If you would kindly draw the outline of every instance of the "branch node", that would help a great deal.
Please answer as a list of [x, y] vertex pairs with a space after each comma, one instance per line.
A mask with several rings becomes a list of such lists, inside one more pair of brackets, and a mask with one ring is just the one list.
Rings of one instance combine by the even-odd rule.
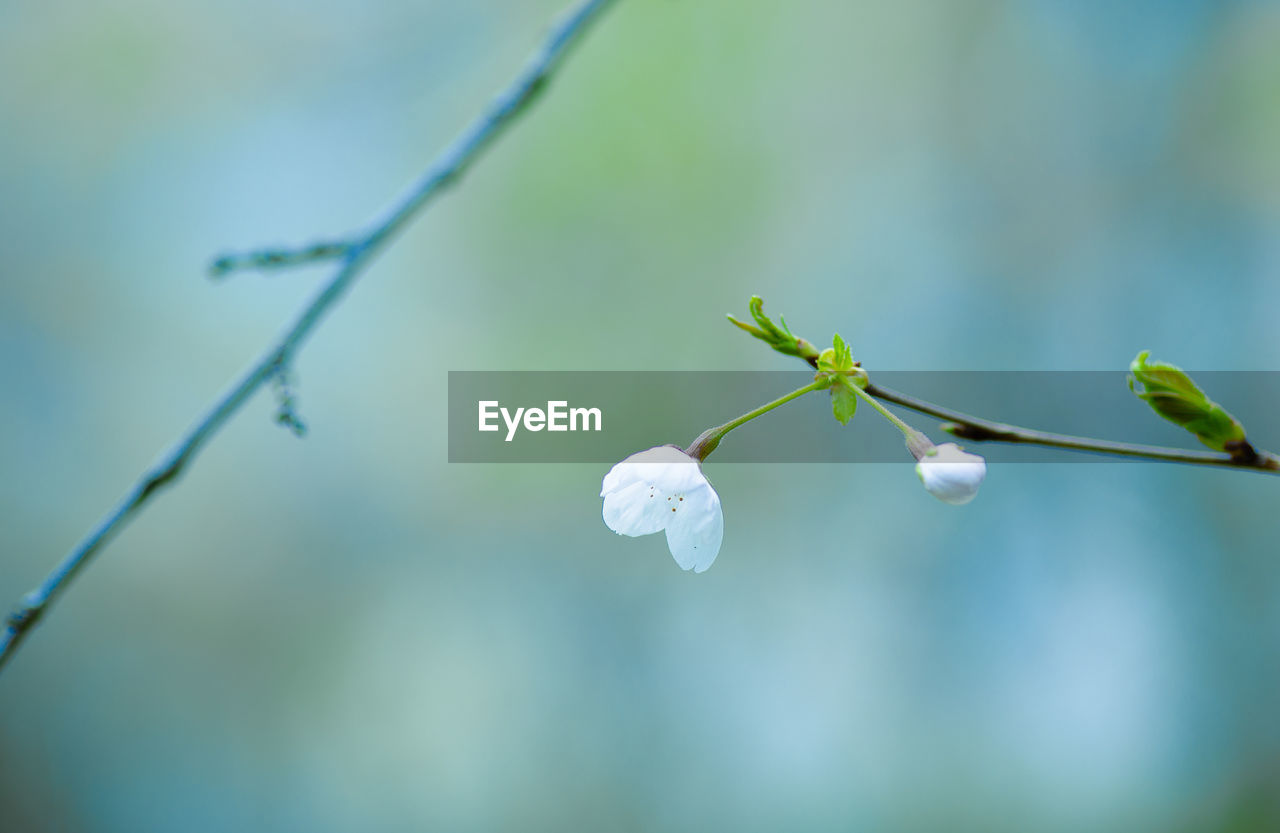
[[940, 425], [942, 430], [958, 438], [965, 439], [977, 442], [1009, 439], [1009, 433], [995, 430], [971, 423], [945, 422]]
[[1229, 441], [1224, 444], [1224, 450], [1229, 454], [1232, 461], [1240, 465], [1253, 466], [1262, 463], [1261, 455], [1246, 439], [1235, 441]]
[[307, 426], [297, 413], [297, 397], [290, 368], [285, 363], [279, 363], [272, 379], [272, 383], [277, 402], [277, 412], [275, 418], [276, 423], [287, 428], [297, 437], [301, 438], [306, 435]]
[[6, 618], [6, 624], [9, 631], [15, 634], [22, 633], [35, 625], [45, 610], [45, 605], [32, 602], [24, 598], [20, 605], [9, 613]]
[[357, 244], [349, 242], [322, 242], [298, 249], [280, 248], [270, 248], [241, 253], [229, 253], [218, 256], [209, 264], [210, 277], [216, 280], [223, 278], [232, 272], [253, 269], [265, 271], [273, 269], [287, 268], [346, 258], [357, 248]]

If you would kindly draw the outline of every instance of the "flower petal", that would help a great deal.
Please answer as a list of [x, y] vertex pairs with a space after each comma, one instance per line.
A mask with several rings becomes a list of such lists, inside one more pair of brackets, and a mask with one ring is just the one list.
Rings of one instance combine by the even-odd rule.
[[666, 494], [658, 491], [645, 481], [636, 481], [618, 491], [611, 491], [604, 496], [602, 515], [607, 526], [616, 533], [631, 536], [640, 536], [654, 533], [663, 529], [669, 521], [666, 515], [668, 503]]
[[682, 569], [701, 573], [711, 566], [717, 556], [722, 543], [724, 526], [721, 506], [718, 496], [712, 487], [704, 479], [703, 484], [686, 492], [677, 512], [673, 513], [667, 524], [666, 535], [669, 548], [674, 558]]
[[632, 455], [615, 465], [603, 479], [601, 497], [611, 492], [621, 490], [638, 481], [645, 480], [669, 492], [691, 487], [699, 480], [704, 480], [697, 462], [678, 448], [669, 445], [655, 447]]
[[985, 460], [980, 456], [964, 452], [955, 443], [946, 443], [938, 446], [919, 460], [916, 467], [917, 473], [927, 490], [940, 500], [953, 505], [963, 505], [974, 499], [982, 483], [986, 472]]

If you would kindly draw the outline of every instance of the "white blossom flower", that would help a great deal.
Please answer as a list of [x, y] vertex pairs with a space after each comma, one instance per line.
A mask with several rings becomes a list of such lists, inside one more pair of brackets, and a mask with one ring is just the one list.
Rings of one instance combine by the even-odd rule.
[[603, 480], [601, 495], [603, 499], [603, 518], [607, 526], [616, 533], [631, 536], [641, 536], [665, 530], [669, 548], [677, 564], [683, 569], [700, 573], [709, 568], [717, 556], [723, 537], [723, 516], [718, 495], [702, 473], [700, 463], [677, 447], [668, 445], [649, 449], [630, 456], [613, 467]]
[[966, 504], [975, 497], [985, 476], [986, 470], [985, 460], [981, 456], [965, 452], [954, 443], [946, 443], [924, 450], [916, 466], [916, 471], [927, 491], [946, 503], [957, 505]]

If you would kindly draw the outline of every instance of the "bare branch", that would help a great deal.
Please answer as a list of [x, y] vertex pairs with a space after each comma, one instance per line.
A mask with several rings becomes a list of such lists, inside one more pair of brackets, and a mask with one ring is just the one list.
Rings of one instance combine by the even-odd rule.
[[212, 269], [218, 275], [240, 268], [290, 266], [330, 259], [339, 261], [338, 268], [279, 338], [211, 407], [181, 439], [134, 485], [118, 505], [99, 522], [38, 587], [26, 594], [7, 620], [0, 641], [0, 670], [4, 667], [30, 631], [85, 566], [161, 488], [175, 481], [212, 436], [266, 383], [282, 374], [305, 339], [372, 261], [376, 254], [417, 212], [458, 178], [491, 142], [508, 127], [533, 102], [568, 51], [612, 0], [584, 0], [558, 20], [539, 49], [531, 56], [521, 73], [497, 95], [485, 112], [436, 158], [418, 182], [381, 218], [349, 243], [326, 243], [295, 250], [263, 250], [245, 255], [227, 255], [215, 260]]
[[356, 244], [344, 242], [326, 242], [309, 245], [300, 249], [270, 248], [243, 253], [231, 253], [220, 255], [210, 265], [210, 276], [216, 279], [224, 277], [234, 271], [253, 269], [263, 270], [296, 266], [339, 259], [350, 254]]

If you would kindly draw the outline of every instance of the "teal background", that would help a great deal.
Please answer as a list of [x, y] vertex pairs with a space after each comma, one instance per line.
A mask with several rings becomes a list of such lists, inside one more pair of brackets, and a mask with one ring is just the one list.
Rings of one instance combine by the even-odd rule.
[[[1277, 481], [1259, 475], [1152, 465], [993, 466], [979, 499], [961, 510], [930, 499], [906, 465], [706, 465], [727, 517], [720, 560], [703, 576], [679, 572], [660, 538], [618, 539], [600, 521], [600, 466], [447, 465], [445, 396], [448, 370], [781, 370], [793, 367], [723, 321], [754, 293], [815, 342], [839, 329], [868, 369], [1121, 370], [1140, 348], [1193, 369], [1275, 370], [1280, 349], [1280, 3], [1243, 1], [705, 2], [622, 0], [585, 41], [533, 111], [379, 260], [301, 353], [295, 371], [306, 440], [275, 427], [271, 396], [260, 395], [86, 572], [0, 677], [0, 829], [90, 831], [699, 830], [1248, 831], [1280, 828], [1280, 566], [1275, 557]], [[0, 27], [0, 598], [17, 600], [269, 341], [323, 277], [322, 269], [207, 281], [215, 252], [343, 235], [376, 214], [518, 69], [561, 3], [539, 0], [112, 3], [3, 1]], [[865, 412], [847, 430], [881, 430]]]

